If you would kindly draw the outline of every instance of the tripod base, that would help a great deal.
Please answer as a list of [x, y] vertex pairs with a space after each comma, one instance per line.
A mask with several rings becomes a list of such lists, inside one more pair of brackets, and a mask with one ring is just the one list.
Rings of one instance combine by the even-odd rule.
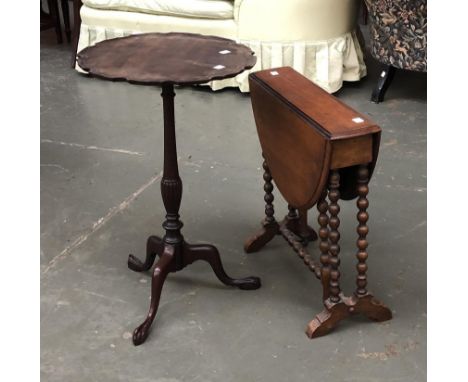
[[261, 282], [259, 278], [253, 276], [244, 278], [236, 279], [229, 277], [224, 270], [218, 250], [213, 245], [205, 244], [201, 244], [191, 245], [182, 240], [180, 243], [168, 243], [156, 236], [149, 236], [147, 243], [147, 251], [144, 263], [133, 255], [129, 255], [128, 262], [128, 267], [137, 272], [141, 272], [149, 270], [152, 266], [157, 256], [160, 256], [153, 271], [152, 280], [150, 308], [146, 319], [139, 327], [134, 330], [133, 337], [133, 341], [134, 345], [140, 345], [146, 340], [149, 334], [152, 323], [156, 315], [164, 282], [167, 276], [171, 272], [176, 272], [182, 269], [188, 265], [198, 260], [203, 260], [209, 263], [218, 279], [226, 285], [233, 286], [245, 290], [250, 290], [257, 289], [261, 286]]

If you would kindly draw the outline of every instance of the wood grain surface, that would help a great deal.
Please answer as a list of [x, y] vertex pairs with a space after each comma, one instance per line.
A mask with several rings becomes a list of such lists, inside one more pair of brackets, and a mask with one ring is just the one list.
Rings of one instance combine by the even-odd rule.
[[78, 62], [79, 66], [93, 76], [115, 81], [127, 81], [131, 83], [150, 85], [158, 85], [163, 83], [174, 84], [199, 84], [214, 80], [233, 77], [245, 70], [253, 67], [257, 60], [249, 48], [234, 41], [219, 37], [185, 33], [147, 33], [106, 40], [84, 49], [78, 53]]
[[369, 164], [370, 177], [377, 159], [381, 129], [370, 119], [331, 95], [290, 67], [282, 67], [250, 73], [249, 80], [254, 116], [263, 153], [277, 187], [288, 203], [299, 209], [309, 209], [317, 202], [326, 184], [330, 170], [338, 170], [341, 178], [339, 189], [342, 199], [348, 200], [357, 197], [357, 164]]
[[[245, 241], [245, 252], [256, 252], [273, 239], [278, 230], [315, 276], [321, 280], [323, 291], [322, 296], [324, 309], [307, 324], [306, 334], [311, 338], [322, 336], [334, 329], [342, 320], [353, 314], [361, 314], [375, 321], [385, 321], [392, 318], [392, 311], [369, 293], [367, 287], [368, 230], [369, 180], [377, 159], [380, 141], [381, 129], [365, 115], [359, 113], [289, 67], [283, 67], [251, 73], [249, 79], [253, 111], [264, 158], [265, 202], [265, 218], [262, 222], [262, 230]], [[340, 199], [356, 199], [358, 227], [356, 278], [356, 290], [349, 298], [341, 291], [340, 278]], [[289, 218], [302, 222], [301, 226], [307, 227], [307, 212], [315, 203], [318, 209], [320, 263], [316, 261], [306, 247], [309, 242], [287, 225]], [[288, 203], [289, 214], [279, 226], [274, 219], [273, 193], [274, 183]], [[299, 212], [299, 217], [295, 212], [296, 208]]]
[[299, 115], [310, 122], [320, 132], [331, 140], [363, 135], [380, 131], [379, 127], [365, 115], [358, 112], [316, 85], [307, 78], [290, 67], [281, 67], [255, 72], [254, 77], [267, 87], [279, 98], [288, 105]]

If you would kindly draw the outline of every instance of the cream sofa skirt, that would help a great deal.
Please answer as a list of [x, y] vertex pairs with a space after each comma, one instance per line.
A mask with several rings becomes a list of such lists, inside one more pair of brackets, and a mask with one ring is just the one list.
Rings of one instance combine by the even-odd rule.
[[285, 66], [290, 66], [330, 93], [335, 92], [341, 88], [344, 81], [358, 81], [367, 74], [362, 52], [356, 36], [354, 32], [330, 40], [305, 42], [288, 42], [276, 43], [252, 41], [239, 41], [254, 50], [258, 62], [251, 70], [243, 72], [234, 78], [210, 82], [209, 85], [214, 91], [229, 86], [239, 87], [242, 92], [249, 92], [248, 77], [249, 72]]
[[[230, 79], [214, 81], [207, 84], [215, 91], [227, 87], [237, 87], [243, 92], [249, 92], [248, 79], [249, 72], [283, 66], [291, 66], [330, 93], [335, 92], [341, 88], [344, 81], [357, 81], [366, 75], [366, 67], [364, 63], [362, 52], [355, 33], [351, 32], [335, 38], [321, 41], [277, 42], [265, 42], [249, 40], [237, 40], [253, 49], [257, 58], [257, 62], [254, 68]], [[234, 20], [214, 20], [188, 19], [166, 16], [158, 16], [128, 12], [94, 10], [85, 6], [81, 8], [82, 22], [78, 47], [78, 52], [86, 47], [107, 39], [125, 36], [138, 33], [180, 31], [216, 35], [236, 40], [236, 25]], [[155, 24], [153, 17], [157, 17], [159, 22]], [[82, 71], [77, 64], [76, 69]]]

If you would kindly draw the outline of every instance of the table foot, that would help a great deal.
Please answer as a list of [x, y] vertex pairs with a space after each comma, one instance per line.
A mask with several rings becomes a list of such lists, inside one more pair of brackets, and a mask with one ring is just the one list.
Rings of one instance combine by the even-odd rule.
[[137, 272], [141, 272], [146, 271], [150, 269], [154, 263], [157, 254], [162, 254], [162, 239], [156, 236], [150, 236], [147, 241], [147, 249], [145, 261], [143, 262], [132, 254], [129, 255], [128, 260], [128, 267], [132, 270]]
[[260, 230], [251, 237], [245, 241], [244, 248], [245, 253], [251, 253], [259, 251], [262, 248], [276, 236], [279, 232], [279, 224], [275, 221], [272, 223], [268, 223], [262, 222], [262, 226]]
[[133, 334], [133, 343], [137, 346], [143, 343], [146, 339], [148, 337], [151, 325], [156, 315], [158, 309], [160, 297], [164, 282], [169, 272], [173, 270], [175, 247], [167, 245], [165, 246], [160, 258], [153, 271], [152, 280], [150, 308], [147, 317], [143, 323], [137, 328], [135, 330]]
[[155, 236], [150, 236], [147, 242], [147, 255], [144, 263], [130, 254], [128, 262], [129, 268], [139, 272], [147, 270], [151, 267], [157, 255], [160, 256], [153, 271], [152, 279], [150, 308], [146, 319], [139, 327], [134, 330], [133, 337], [133, 343], [137, 346], [145, 342], [149, 334], [151, 326], [155, 318], [158, 309], [162, 288], [167, 276], [171, 272], [176, 272], [182, 269], [188, 265], [198, 260], [203, 260], [209, 263], [218, 279], [226, 285], [233, 286], [245, 290], [250, 290], [257, 289], [261, 286], [261, 282], [260, 278], [253, 276], [243, 278], [235, 279], [227, 275], [222, 264], [219, 252], [213, 245], [205, 244], [189, 244], [184, 241], [175, 244], [163, 242], [165, 241]]
[[340, 294], [340, 301], [336, 303], [332, 303], [329, 299], [325, 301], [325, 309], [316, 316], [308, 325], [306, 329], [306, 333], [309, 338], [316, 338], [327, 334], [335, 328], [340, 321], [353, 314], [361, 314], [374, 321], [379, 322], [390, 320], [392, 316], [391, 310], [371, 295], [368, 294], [364, 296], [359, 296], [346, 297]]
[[376, 298], [369, 294], [362, 297], [358, 297], [359, 304], [358, 307], [358, 313], [359, 313], [376, 322], [381, 322], [386, 321], [392, 319], [392, 313], [390, 309]]
[[224, 270], [218, 250], [213, 245], [205, 244], [197, 244], [195, 245], [187, 245], [184, 251], [184, 265], [187, 265], [195, 261], [200, 260], [208, 262], [219, 280], [226, 285], [233, 286], [245, 290], [252, 290], [260, 288], [261, 284], [260, 278], [253, 276], [251, 276], [244, 278], [235, 279], [228, 276]]

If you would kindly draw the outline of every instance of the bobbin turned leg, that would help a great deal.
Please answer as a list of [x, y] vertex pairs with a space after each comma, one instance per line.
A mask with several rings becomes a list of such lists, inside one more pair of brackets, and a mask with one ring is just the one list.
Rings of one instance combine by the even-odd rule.
[[338, 216], [340, 209], [338, 202], [340, 198], [340, 193], [339, 189], [340, 183], [340, 176], [338, 171], [332, 170], [330, 178], [330, 185], [329, 198], [330, 202], [328, 209], [330, 215], [328, 223], [330, 228], [328, 235], [329, 241], [330, 242], [329, 249], [330, 277], [330, 281], [329, 285], [330, 289], [330, 302], [335, 303], [340, 302], [340, 292], [341, 292], [339, 283], [340, 275], [339, 269], [340, 261], [339, 257], [340, 249], [339, 243], [340, 235], [338, 229], [340, 224], [340, 220]]
[[[311, 339], [326, 334], [333, 329], [342, 318], [347, 315], [348, 307], [342, 298], [339, 281], [340, 277], [339, 267], [340, 263], [339, 255], [340, 251], [339, 241], [340, 235], [338, 230], [340, 223], [338, 215], [340, 210], [338, 203], [340, 196], [339, 188], [340, 184], [340, 176], [338, 170], [332, 170], [329, 177], [329, 190], [328, 197], [330, 201], [329, 206], [326, 205], [325, 196], [326, 190], [323, 194], [318, 206], [320, 213], [319, 218], [321, 238], [321, 254], [322, 274], [326, 277], [322, 280], [323, 290], [323, 294], [325, 309], [314, 318], [307, 326], [306, 333]], [[329, 231], [326, 231], [326, 221], [328, 220]], [[326, 214], [327, 208], [330, 216], [328, 219]], [[329, 278], [328, 286], [323, 284]]]
[[263, 165], [264, 173], [263, 177], [264, 181], [264, 188], [265, 194], [264, 199], [266, 204], [265, 207], [265, 217], [261, 224], [262, 226], [259, 232], [258, 232], [246, 241], [244, 245], [244, 250], [246, 253], [250, 253], [258, 251], [274, 238], [279, 232], [279, 225], [274, 216], [274, 209], [273, 202], [274, 198], [273, 193], [273, 188], [272, 177], [266, 161], [264, 158]]
[[357, 228], [358, 238], [357, 243], [358, 251], [356, 256], [358, 260], [358, 263], [356, 267], [357, 271], [357, 278], [356, 283], [357, 287], [355, 292], [356, 296], [361, 297], [367, 295], [367, 275], [366, 277], [367, 268], [366, 261], [368, 257], [367, 249], [368, 243], [366, 239], [368, 232], [367, 222], [369, 217], [367, 211], [369, 203], [367, 198], [368, 190], [368, 170], [366, 166], [360, 166], [358, 174], [358, 198], [356, 203], [358, 208], [357, 219], [359, 223]]
[[392, 314], [389, 308], [384, 305], [367, 292], [367, 278], [366, 273], [368, 268], [366, 262], [368, 255], [367, 251], [368, 243], [366, 239], [368, 232], [367, 222], [369, 217], [367, 210], [369, 203], [367, 198], [368, 192], [369, 171], [367, 165], [360, 165], [358, 172], [358, 196], [357, 205], [358, 209], [357, 218], [359, 223], [357, 229], [358, 236], [357, 245], [358, 249], [357, 254], [358, 263], [356, 267], [357, 271], [357, 278], [356, 283], [357, 287], [354, 296], [359, 300], [356, 304], [356, 311], [375, 321], [385, 321], [392, 318]]
[[327, 300], [329, 296], [330, 269], [329, 260], [329, 245], [328, 238], [329, 234], [328, 223], [329, 221], [327, 211], [328, 213], [328, 203], [326, 199], [327, 193], [327, 189], [324, 189], [321, 197], [317, 205], [317, 208], [319, 212], [318, 221], [320, 227], [319, 232], [320, 241], [319, 248], [321, 253], [320, 257], [321, 269], [321, 280], [323, 291], [323, 301]]
[[[359, 237], [357, 241], [358, 250], [357, 255], [358, 260], [357, 271], [357, 288], [353, 296], [347, 297], [341, 294], [339, 283], [340, 274], [338, 269], [340, 262], [338, 257], [340, 249], [338, 244], [339, 236], [338, 228], [340, 223], [338, 216], [339, 208], [337, 202], [339, 198], [339, 175], [337, 171], [332, 171], [330, 178], [329, 194], [330, 204], [328, 208], [330, 215], [328, 223], [330, 230], [326, 231], [327, 217], [326, 213], [327, 207], [324, 194], [318, 204], [320, 229], [319, 233], [321, 240], [320, 244], [322, 269], [321, 274], [325, 309], [314, 318], [308, 325], [306, 333], [310, 338], [318, 337], [326, 334], [336, 327], [341, 320], [352, 314], [362, 314], [372, 320], [377, 321], [384, 321], [392, 318], [391, 311], [384, 305], [368, 293], [366, 273], [367, 269], [366, 260], [368, 256], [367, 251], [368, 244], [366, 238], [368, 231], [367, 223], [368, 217], [367, 211], [368, 203], [367, 199], [369, 175], [367, 165], [361, 165], [358, 171], [358, 198], [357, 202], [358, 212], [357, 216], [359, 224], [357, 230]], [[327, 289], [327, 277], [329, 281]]]

